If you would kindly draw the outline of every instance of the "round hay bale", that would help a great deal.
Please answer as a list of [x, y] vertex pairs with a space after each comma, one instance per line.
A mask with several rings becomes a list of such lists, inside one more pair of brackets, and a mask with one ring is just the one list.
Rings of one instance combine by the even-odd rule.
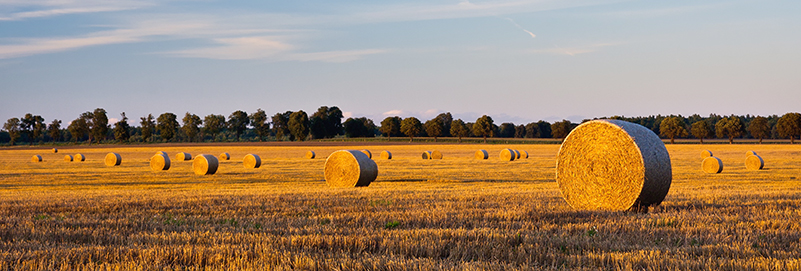
[[230, 160], [230, 154], [226, 152], [222, 153], [221, 153], [219, 157], [219, 160], [223, 160], [225, 161]]
[[722, 172], [723, 168], [723, 164], [722, 162], [719, 158], [712, 156], [713, 157], [708, 157], [703, 160], [702, 163], [702, 167], [703, 171], [707, 173], [716, 174]]
[[176, 160], [179, 161], [185, 161], [192, 160], [192, 158], [191, 154], [184, 152], [180, 152], [176, 154]]
[[167, 170], [170, 168], [171, 162], [169, 157], [166, 153], [162, 154], [163, 153], [158, 153], [156, 154], [150, 158], [150, 164], [151, 170], [156, 171]]
[[385, 160], [389, 160], [392, 159], [392, 155], [390, 151], [386, 150], [385, 150], [380, 153], [380, 158]]
[[431, 159], [443, 159], [443, 156], [441, 152], [437, 150], [435, 150], [431, 152], [430, 160]]
[[516, 155], [514, 151], [510, 149], [502, 149], [500, 153], [500, 159], [504, 161], [514, 161], [516, 157]]
[[157, 151], [156, 154], [159, 154], [168, 155], [166, 152], [162, 151]]
[[58, 149], [57, 148], [53, 148], [52, 151], [54, 153], [58, 153]]
[[482, 160], [490, 158], [489, 157], [489, 155], [487, 151], [482, 149], [481, 150], [477, 150], [474, 155], [476, 159]]
[[756, 155], [758, 154], [754, 151], [750, 150], [746, 152], [746, 156], [755, 155]]
[[354, 150], [341, 150], [333, 153], [328, 157], [325, 164], [324, 173], [326, 183], [331, 187], [365, 187], [375, 180], [378, 174], [378, 169], [375, 162], [362, 152]]
[[64, 161], [71, 162], [73, 161], [73, 156], [71, 155], [65, 155], [64, 157]]
[[519, 160], [521, 158], [521, 154], [519, 150], [513, 150], [515, 153], [515, 160]]
[[764, 161], [760, 156], [756, 155], [750, 155], [746, 157], [745, 164], [747, 169], [750, 170], [759, 170], [763, 169], [764, 165]]
[[42, 162], [43, 160], [41, 156], [41, 155], [36, 154], [38, 155], [33, 155], [31, 161], [35, 163], [38, 162]]
[[527, 151], [521, 151], [521, 157], [524, 159], [528, 159], [529, 157], [529, 155]]
[[712, 157], [714, 156], [711, 151], [707, 150], [703, 150], [701, 153], [701, 158]]
[[431, 151], [424, 151], [422, 154], [422, 159], [431, 159], [432, 154]]
[[75, 154], [74, 157], [74, 161], [79, 161], [81, 162], [86, 160], [86, 157], [82, 154], [78, 153], [80, 154]]
[[578, 126], [565, 138], [558, 153], [556, 179], [563, 196], [570, 206], [577, 209], [600, 210], [626, 210], [647, 211], [648, 206], [661, 204], [668, 192], [672, 181], [672, 172], [669, 154], [660, 138], [649, 129], [637, 124], [616, 120], [594, 120]]
[[218, 168], [219, 164], [218, 160], [215, 156], [207, 154], [198, 154], [193, 160], [193, 170], [196, 175], [210, 175], [215, 174]]
[[368, 158], [372, 158], [372, 154], [369, 150], [365, 149], [364, 149], [360, 151], [367, 155]]
[[106, 166], [118, 166], [121, 164], [122, 160], [121, 156], [119, 154], [112, 152], [110, 153], [108, 153], [105, 157], [104, 162]]
[[254, 154], [247, 154], [243, 159], [243, 164], [245, 168], [250, 168], [252, 169], [259, 168], [261, 164], [261, 160], [259, 156]]
[[315, 152], [313, 151], [307, 151], [306, 156], [306, 158], [310, 159], [314, 159], [316, 156]]

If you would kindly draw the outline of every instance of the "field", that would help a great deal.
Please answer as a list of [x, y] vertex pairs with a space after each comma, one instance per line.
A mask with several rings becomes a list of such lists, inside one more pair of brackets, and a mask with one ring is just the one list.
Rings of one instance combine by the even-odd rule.
[[[500, 270], [518, 269], [545, 270], [801, 270], [801, 145], [689, 145], [668, 145], [673, 167], [673, 185], [664, 203], [647, 213], [573, 211], [561, 197], [554, 179], [556, 153], [560, 145], [374, 144], [354, 146], [308, 145], [193, 145], [66, 147], [53, 154], [49, 149], [0, 149], [0, 270], [73, 270], [77, 269], [130, 270]], [[338, 149], [370, 149], [379, 168], [378, 180], [365, 189], [330, 189], [323, 180], [324, 157]], [[198, 177], [191, 172], [191, 161], [174, 163], [168, 172], [151, 172], [147, 160], [157, 151], [165, 151], [173, 157], [179, 151], [210, 154], [231, 153], [231, 161], [222, 161], [218, 174]], [[724, 173], [713, 175], [700, 172], [700, 152], [707, 148], [724, 161]], [[748, 172], [743, 164], [746, 150], [754, 150], [764, 158], [766, 170]], [[528, 151], [530, 158], [511, 162], [499, 161], [498, 154], [503, 147]], [[250, 152], [262, 157], [260, 169], [245, 169], [240, 159]], [[103, 166], [103, 156], [112, 151], [123, 155], [121, 167]], [[420, 153], [426, 150], [440, 150], [446, 158], [440, 160], [421, 160]], [[86, 154], [86, 162], [64, 162], [64, 154]], [[490, 160], [473, 160], [473, 153], [479, 149], [489, 150]], [[391, 150], [393, 160], [378, 160], [381, 150]], [[41, 154], [45, 162], [31, 163], [31, 155]], [[307, 150], [316, 151], [318, 159], [303, 158]]]

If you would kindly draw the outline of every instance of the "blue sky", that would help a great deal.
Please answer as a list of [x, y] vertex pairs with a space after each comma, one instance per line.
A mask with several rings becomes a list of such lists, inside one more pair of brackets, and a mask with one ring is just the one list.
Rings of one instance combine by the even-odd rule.
[[252, 112], [260, 108], [272, 114], [289, 110], [312, 112], [322, 105], [337, 105], [350, 116], [367, 116], [377, 122], [390, 115], [428, 119], [446, 110], [469, 122], [486, 113], [499, 122], [526, 123], [539, 120], [580, 119], [613, 115], [642, 116], [660, 114], [778, 114], [801, 111], [801, 1], [551, 1], [543, 0], [483, 1], [296, 1], [0, 0], [0, 120], [30, 113], [41, 115], [47, 120], [62, 119], [65, 124], [83, 112], [102, 107], [115, 119], [123, 111], [132, 119], [162, 112], [227, 115], [236, 110]]

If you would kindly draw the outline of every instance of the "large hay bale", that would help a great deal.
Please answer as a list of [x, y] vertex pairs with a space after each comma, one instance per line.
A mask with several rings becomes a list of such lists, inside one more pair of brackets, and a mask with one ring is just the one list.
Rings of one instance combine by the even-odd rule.
[[626, 210], [647, 211], [648, 206], [660, 204], [668, 193], [672, 180], [672, 172], [669, 154], [660, 138], [649, 129], [637, 124], [616, 120], [595, 120], [583, 124], [574, 129], [563, 141], [558, 154], [556, 179], [563, 196], [569, 205], [577, 209], [606, 210]]
[[167, 170], [171, 167], [171, 162], [169, 156], [165, 153], [156, 153], [155, 155], [150, 158], [150, 164], [151, 170], [156, 171]]
[[758, 154], [754, 151], [750, 150], [746, 152], [746, 156], [755, 155], [756, 155]]
[[221, 153], [219, 157], [219, 160], [225, 161], [230, 160], [230, 154], [226, 152], [222, 153]]
[[52, 151], [54, 153], [58, 153], [58, 149], [57, 148], [53, 148]]
[[702, 163], [702, 170], [707, 173], [716, 174], [722, 172], [723, 168], [723, 164], [721, 160], [721, 159], [718, 158], [713, 156], [712, 157], [708, 157], [703, 160]]
[[307, 151], [306, 156], [306, 158], [310, 159], [314, 159], [316, 157], [316, 153], [313, 151]]
[[750, 155], [746, 157], [745, 164], [747, 169], [750, 170], [759, 170], [763, 169], [764, 165], [764, 161], [760, 156], [756, 155]]
[[483, 159], [488, 159], [489, 155], [487, 151], [482, 149], [478, 150], [477, 150], [474, 155], [476, 159], [485, 160]]
[[176, 154], [176, 160], [179, 161], [185, 161], [192, 160], [192, 158], [191, 154], [184, 152], [180, 152]]
[[372, 158], [372, 154], [369, 150], [365, 149], [361, 150], [361, 152], [365, 154], [365, 156], [366, 154], [368, 158]]
[[701, 153], [701, 158], [712, 157], [714, 156], [711, 151], [707, 150], [703, 150]]
[[118, 166], [121, 164], [122, 160], [121, 156], [119, 154], [112, 152], [110, 153], [108, 153], [105, 157], [104, 162], [106, 166]]
[[515, 160], [517, 160], [521, 158], [521, 154], [519, 150], [513, 150], [515, 153]]
[[254, 154], [247, 154], [243, 159], [243, 164], [245, 168], [250, 168], [252, 169], [259, 168], [261, 164], [261, 160], [259, 156]]
[[37, 154], [38, 155], [33, 155], [31, 161], [34, 162], [41, 162], [43, 161], [42, 156]]
[[193, 158], [193, 170], [196, 175], [210, 175], [215, 174], [218, 168], [219, 164], [218, 160], [215, 156], [207, 154], [200, 154]]
[[73, 156], [71, 155], [65, 155], [64, 157], [64, 161], [71, 162], [73, 161]]
[[386, 150], [385, 150], [380, 153], [380, 158], [385, 160], [389, 160], [392, 159], [392, 153], [390, 151]]
[[437, 150], [435, 150], [431, 152], [430, 160], [431, 159], [443, 159], [443, 156], [441, 152]]
[[516, 155], [514, 151], [510, 149], [502, 149], [499, 156], [501, 160], [506, 161], [514, 161], [516, 157]]
[[526, 159], [530, 158], [529, 157], [529, 155], [527, 151], [520, 151], [521, 153], [521, 158]]
[[76, 154], [72, 157], [74, 157], [74, 161], [78, 161], [82, 162], [86, 160], [86, 157], [82, 154], [78, 153], [80, 154]]
[[365, 187], [375, 180], [378, 174], [378, 169], [375, 162], [362, 152], [354, 150], [341, 150], [333, 153], [328, 157], [325, 164], [324, 173], [326, 183], [331, 187]]
[[422, 159], [431, 159], [432, 154], [431, 151], [424, 151], [421, 156], [422, 156]]

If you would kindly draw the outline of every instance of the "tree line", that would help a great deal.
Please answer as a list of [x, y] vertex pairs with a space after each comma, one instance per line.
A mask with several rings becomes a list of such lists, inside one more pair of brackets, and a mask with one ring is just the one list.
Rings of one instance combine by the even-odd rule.
[[[279, 112], [269, 117], [261, 108], [250, 114], [239, 109], [228, 116], [212, 114], [202, 117], [187, 112], [180, 120], [174, 113], [166, 112], [155, 117], [151, 114], [139, 118], [139, 126], [130, 126], [124, 111], [117, 122], [110, 124], [107, 112], [101, 108], [82, 113], [66, 127], [62, 127], [62, 120], [54, 119], [48, 125], [41, 116], [29, 113], [20, 118], [8, 119], [0, 132], [0, 143], [13, 145], [18, 143], [39, 144], [46, 142], [101, 143], [148, 142], [218, 142], [241, 141], [299, 141], [340, 137], [408, 137], [411, 142], [416, 137], [430, 137], [436, 141], [442, 137], [458, 138], [459, 143], [466, 137], [480, 137], [486, 144], [487, 138], [565, 138], [578, 124], [565, 120], [552, 123], [541, 121], [516, 125], [508, 121], [497, 126], [490, 116], [484, 115], [472, 122], [454, 119], [449, 111], [424, 122], [415, 117], [402, 118], [398, 116], [387, 117], [377, 126], [372, 120], [365, 117], [348, 118], [343, 122], [343, 112], [336, 106], [322, 106], [310, 116], [304, 110]], [[673, 143], [676, 138], [697, 138], [702, 144], [704, 139], [725, 138], [731, 143], [736, 138], [766, 139], [789, 138], [793, 144], [795, 138], [801, 136], [801, 113], [788, 113], [781, 116], [723, 116], [711, 114], [707, 117], [696, 115], [685, 117], [680, 115], [637, 117], [614, 116], [605, 118], [622, 120], [640, 124]]]

